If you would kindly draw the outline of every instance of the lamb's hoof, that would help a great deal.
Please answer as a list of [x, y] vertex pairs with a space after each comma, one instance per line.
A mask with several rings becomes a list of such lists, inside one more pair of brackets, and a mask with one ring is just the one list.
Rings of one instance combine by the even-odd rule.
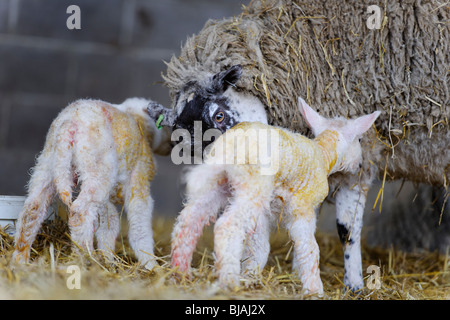
[[230, 273], [226, 273], [228, 274], [223, 274], [219, 275], [219, 279], [218, 281], [219, 287], [225, 290], [229, 290], [233, 291], [237, 290], [240, 286], [240, 277], [238, 274]]
[[12, 257], [10, 261], [10, 267], [13, 268], [14, 268], [28, 264], [29, 260], [24, 254], [17, 251], [14, 251]]
[[157, 262], [155, 261], [157, 260], [151, 260], [147, 262], [144, 266], [144, 268], [150, 271], [152, 271], [156, 268], [155, 267], [159, 266]]
[[310, 288], [303, 288], [302, 293], [307, 296], [311, 297], [312, 299], [319, 298], [323, 298], [324, 294], [323, 288], [321, 285], [320, 287]]

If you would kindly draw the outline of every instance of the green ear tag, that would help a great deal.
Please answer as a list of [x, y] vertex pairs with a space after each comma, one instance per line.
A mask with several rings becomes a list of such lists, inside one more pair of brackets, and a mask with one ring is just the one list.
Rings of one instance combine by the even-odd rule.
[[157, 129], [161, 130], [162, 128], [161, 123], [164, 118], [164, 116], [162, 113], [158, 118], [156, 122], [156, 125]]

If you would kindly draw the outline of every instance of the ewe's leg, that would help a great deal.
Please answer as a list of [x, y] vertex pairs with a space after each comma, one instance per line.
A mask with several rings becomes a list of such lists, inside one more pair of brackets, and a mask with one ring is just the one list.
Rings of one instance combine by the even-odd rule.
[[323, 285], [320, 278], [319, 259], [319, 248], [314, 235], [316, 226], [316, 219], [314, 210], [312, 208], [302, 207], [296, 207], [292, 209], [292, 214], [285, 218], [285, 222], [290, 235], [294, 243], [293, 273], [297, 273], [303, 285], [303, 290], [308, 294], [323, 294]]
[[360, 185], [357, 184], [351, 189], [353, 182], [349, 182], [340, 188], [336, 195], [336, 220], [338, 232], [343, 248], [345, 260], [344, 262], [345, 268], [344, 284], [350, 289], [354, 291], [361, 289], [364, 286], [362, 274], [361, 249], [360, 244], [364, 209], [368, 190], [370, 186], [370, 182]]
[[208, 165], [203, 165], [195, 168], [189, 173], [187, 189], [188, 193], [188, 202], [177, 218], [172, 234], [172, 267], [178, 267], [180, 272], [185, 272], [189, 273], [193, 254], [198, 240], [202, 233], [205, 226], [216, 219], [220, 211], [225, 205], [228, 199], [228, 190], [226, 184], [226, 179], [223, 172], [218, 171], [218, 168]]
[[107, 207], [101, 211], [100, 217], [100, 221], [98, 229], [96, 232], [97, 247], [103, 254], [108, 261], [111, 262], [113, 261], [115, 246], [115, 242], [120, 230], [120, 217], [118, 212], [114, 204], [109, 201]]

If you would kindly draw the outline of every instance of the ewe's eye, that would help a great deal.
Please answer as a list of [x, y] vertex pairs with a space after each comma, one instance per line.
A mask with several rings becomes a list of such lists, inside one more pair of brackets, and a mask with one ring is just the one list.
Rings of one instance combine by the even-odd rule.
[[217, 113], [216, 112], [215, 118], [216, 122], [221, 123], [225, 118], [225, 116], [223, 112], [221, 111]]

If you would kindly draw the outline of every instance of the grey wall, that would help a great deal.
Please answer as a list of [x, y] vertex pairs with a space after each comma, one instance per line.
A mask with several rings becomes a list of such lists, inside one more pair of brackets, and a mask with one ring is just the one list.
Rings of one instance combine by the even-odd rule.
[[[161, 83], [161, 72], [165, 71], [164, 60], [168, 61], [173, 54], [177, 55], [182, 43], [187, 37], [199, 31], [210, 17], [216, 19], [240, 14], [241, 2], [247, 4], [247, 0], [22, 0], [0, 0], [0, 195], [24, 195], [30, 169], [43, 146], [47, 130], [59, 111], [73, 100], [90, 97], [118, 103], [131, 96], [148, 97], [166, 105], [170, 103], [167, 90]], [[178, 186], [180, 168], [172, 164], [169, 158], [157, 157], [159, 171], [152, 192], [156, 201], [156, 213], [176, 215], [182, 203]], [[70, 30], [66, 27], [67, 7], [73, 4], [81, 8], [81, 30]]]

